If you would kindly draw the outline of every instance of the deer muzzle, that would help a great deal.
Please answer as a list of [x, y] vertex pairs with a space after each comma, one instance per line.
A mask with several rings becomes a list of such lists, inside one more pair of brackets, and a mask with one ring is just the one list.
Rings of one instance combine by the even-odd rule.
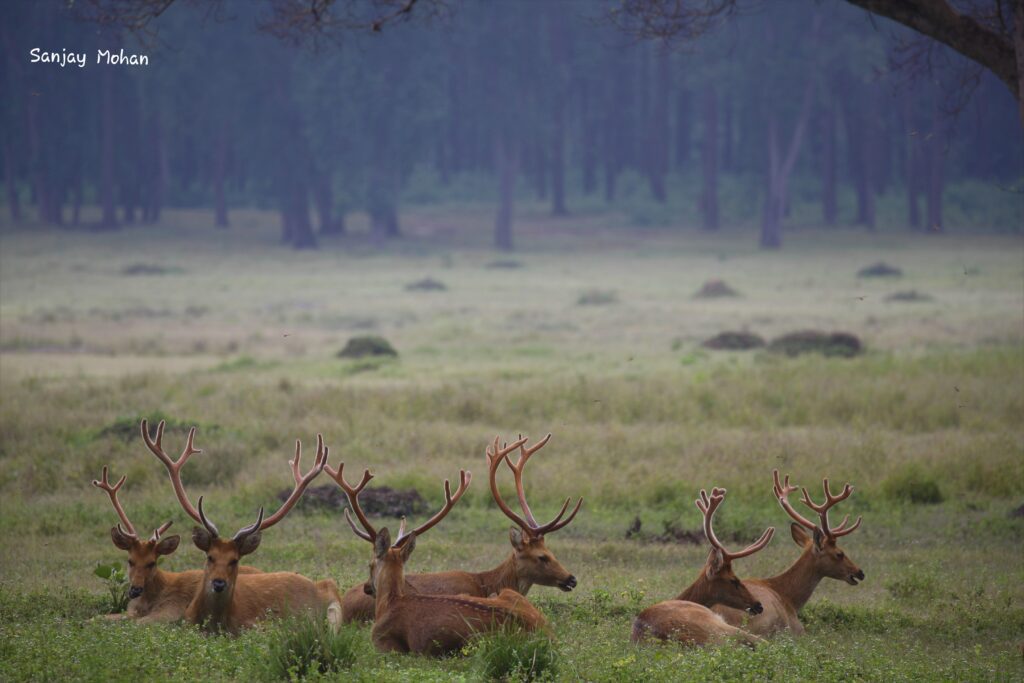
[[575, 576], [571, 575], [566, 579], [558, 584], [558, 588], [565, 592], [571, 592], [577, 585], [577, 580]]
[[756, 615], [763, 613], [763, 608], [762, 603], [758, 602], [753, 605], [746, 610], [751, 614]]
[[859, 582], [865, 580], [865, 574], [862, 570], [858, 570], [856, 573], [852, 574], [848, 577], [847, 582], [851, 585], [858, 585]]
[[144, 588], [140, 586], [136, 586], [132, 585], [128, 592], [129, 599], [133, 599], [137, 598], [143, 594]]
[[223, 592], [226, 588], [227, 584], [225, 580], [221, 579], [213, 579], [211, 584], [213, 591], [218, 593]]

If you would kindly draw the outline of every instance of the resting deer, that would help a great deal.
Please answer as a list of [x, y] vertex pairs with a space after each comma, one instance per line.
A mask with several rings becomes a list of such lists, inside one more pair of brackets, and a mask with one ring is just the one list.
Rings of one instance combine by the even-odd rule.
[[207, 560], [199, 583], [184, 614], [186, 620], [212, 630], [225, 630], [232, 633], [251, 626], [260, 619], [305, 611], [324, 612], [335, 629], [340, 623], [340, 597], [334, 581], [329, 579], [316, 582], [293, 572], [255, 573], [240, 573], [240, 558], [255, 551], [261, 542], [261, 532], [279, 522], [288, 514], [310, 483], [323, 469], [329, 453], [319, 434], [314, 466], [303, 476], [300, 469], [301, 444], [297, 439], [294, 459], [290, 463], [295, 484], [292, 493], [274, 514], [264, 520], [264, 508], [260, 508], [256, 522], [240, 530], [230, 539], [221, 538], [217, 528], [204, 513], [202, 495], [198, 500], [198, 510], [191, 504], [180, 478], [181, 467], [191, 454], [198, 452], [192, 446], [195, 428], [190, 431], [186, 449], [177, 461], [172, 461], [163, 451], [160, 445], [165, 422], [159, 422], [155, 441], [150, 438], [145, 419], [142, 424], [143, 435], [150, 449], [166, 466], [178, 500], [185, 512], [202, 525], [194, 528], [192, 538], [194, 545], [205, 553]]
[[116, 484], [111, 485], [108, 480], [108, 468], [103, 466], [101, 480], [93, 480], [92, 484], [106, 492], [121, 521], [109, 530], [115, 546], [128, 552], [129, 601], [127, 612], [107, 617], [114, 619], [128, 618], [137, 620], [141, 623], [150, 623], [180, 620], [200, 581], [203, 572], [196, 570], [177, 573], [164, 571], [158, 567], [159, 556], [172, 554], [179, 545], [180, 537], [176, 535], [161, 538], [173, 522], [168, 521], [154, 531], [148, 540], [141, 540], [118, 499], [118, 492], [127, 479], [123, 475]]
[[[415, 546], [416, 539], [443, 519], [466, 491], [471, 480], [471, 473], [462, 470], [458, 489], [452, 494], [449, 480], [445, 481], [445, 504], [439, 512], [414, 530], [406, 532], [404, 518], [394, 544], [387, 528], [375, 529], [369, 522], [358, 501], [360, 487], [344, 486], [351, 507], [363, 528], [357, 527], [347, 509], [344, 516], [357, 536], [372, 543], [374, 547], [374, 558], [370, 566], [371, 583], [375, 598], [375, 621], [372, 631], [372, 639], [377, 650], [439, 655], [458, 650], [475, 634], [495, 630], [510, 622], [531, 631], [544, 627], [546, 622], [541, 614], [524, 596], [509, 588], [500, 590], [496, 597], [477, 597], [466, 595], [431, 595], [410, 591], [403, 568]], [[363, 485], [372, 476], [367, 469], [363, 476]], [[343, 481], [343, 463], [338, 469], [338, 479]]]
[[[550, 441], [550, 434], [535, 445], [526, 448], [526, 438], [521, 437], [512, 444], [499, 448], [498, 438], [487, 449], [491, 492], [500, 509], [517, 525], [510, 529], [509, 537], [512, 547], [510, 555], [498, 567], [482, 572], [452, 571], [406, 575], [407, 590], [427, 594], [461, 594], [484, 597], [499, 593], [504, 589], [512, 589], [525, 596], [533, 585], [552, 586], [568, 592], [577, 586], [577, 580], [555, 557], [545, 544], [545, 535], [569, 525], [582, 505], [582, 497], [567, 518], [562, 519], [569, 505], [568, 498], [557, 516], [547, 524], [538, 524], [526, 501], [522, 476], [524, 467], [531, 456]], [[342, 601], [343, 622], [373, 620], [375, 606], [369, 583], [361, 583], [349, 589]], [[496, 481], [496, 472], [503, 459], [512, 471], [523, 516], [516, 515], [501, 498]], [[358, 487], [350, 487], [341, 475], [341, 466], [337, 472], [328, 465], [326, 471], [350, 497], [359, 493], [373, 476], [368, 469]], [[521, 451], [517, 463], [513, 465], [507, 455], [517, 448]]]
[[773, 470], [773, 492], [782, 507], [794, 521], [790, 527], [793, 541], [804, 550], [797, 560], [781, 574], [766, 579], [749, 579], [745, 581], [752, 594], [761, 601], [765, 609], [761, 614], [748, 618], [740, 611], [720, 605], [713, 609], [732, 625], [741, 626], [758, 635], [769, 635], [786, 629], [797, 635], [803, 634], [804, 630], [797, 613], [807, 602], [822, 578], [833, 578], [855, 585], [865, 578], [864, 572], [853, 562], [837, 544], [837, 539], [854, 531], [861, 525], [861, 517], [851, 526], [847, 526], [848, 516], [836, 527], [831, 527], [827, 518], [830, 508], [849, 497], [854, 489], [847, 483], [838, 495], [831, 494], [828, 478], [823, 480], [825, 502], [820, 505], [814, 503], [804, 487], [802, 502], [818, 515], [818, 524], [813, 523], [797, 512], [788, 501], [788, 496], [798, 488], [790, 485], [788, 475], [781, 483], [778, 470]]
[[721, 617], [709, 609], [712, 605], [723, 604], [755, 614], [762, 612], [762, 605], [743, 582], [733, 572], [731, 564], [733, 560], [748, 556], [764, 548], [774, 535], [774, 527], [769, 527], [756, 542], [737, 552], [729, 552], [716, 537], [713, 528], [713, 515], [724, 499], [726, 493], [725, 489], [713, 488], [710, 498], [703, 488], [696, 503], [703, 515], [703, 529], [712, 549], [698, 578], [674, 599], [656, 604], [642, 611], [633, 622], [631, 639], [635, 644], [647, 638], [678, 641], [685, 644], [700, 645], [718, 644], [733, 638], [750, 645], [760, 642], [759, 638], [725, 622]]

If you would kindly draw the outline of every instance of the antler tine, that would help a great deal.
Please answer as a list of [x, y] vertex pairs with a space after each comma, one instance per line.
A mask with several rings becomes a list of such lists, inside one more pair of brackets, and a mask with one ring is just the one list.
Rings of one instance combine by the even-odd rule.
[[166, 467], [177, 498], [184, 511], [197, 522], [201, 522], [199, 514], [188, 498], [180, 478], [180, 470], [191, 455], [202, 452], [202, 450], [194, 448], [195, 425], [190, 429], [187, 439], [185, 449], [176, 461], [171, 459], [162, 449], [162, 438], [166, 422], [162, 420], [158, 423], [155, 440], [150, 437], [147, 419], [143, 418], [141, 422], [141, 433], [147, 447]]
[[[340, 461], [337, 471], [325, 463], [325, 471], [339, 486], [345, 493], [350, 505], [343, 511], [347, 521], [355, 534], [361, 538], [370, 542], [374, 542], [377, 534], [376, 530], [370, 523], [361, 507], [357, 497], [374, 476], [369, 469], [365, 469], [361, 480], [358, 485], [353, 486], [346, 481], [343, 474], [345, 463]], [[349, 508], [354, 511], [365, 531], [358, 529], [351, 517]]]
[[198, 512], [200, 520], [199, 520], [211, 535], [215, 538], [219, 537], [219, 533], [217, 528], [205, 515], [203, 508], [203, 496], [200, 496], [198, 500]]
[[264, 507], [260, 506], [256, 522], [237, 531], [232, 540], [236, 543], [240, 543], [246, 538], [255, 532], [263, 530], [261, 525], [264, 517]]
[[297, 439], [294, 459], [289, 461], [295, 481], [295, 486], [288, 498], [273, 515], [262, 521], [259, 528], [261, 531], [271, 527], [277, 523], [287, 515], [301, 497], [308, 485], [324, 470], [330, 449], [324, 446], [322, 434], [317, 434], [317, 450], [314, 465], [306, 475], [300, 475], [299, 464], [301, 456], [301, 442]]
[[124, 531], [130, 536], [137, 537], [136, 531], [119, 501], [117, 494], [119, 490], [126, 481], [126, 475], [123, 475], [117, 483], [113, 485], [110, 484], [108, 478], [108, 466], [103, 466], [100, 480], [93, 480], [92, 485], [107, 492], [108, 496], [124, 527]]
[[501, 496], [496, 483], [496, 473], [500, 462], [504, 460], [508, 463], [507, 456], [511, 451], [525, 443], [527, 439], [522, 437], [512, 444], [499, 447], [500, 437], [496, 435], [492, 445], [484, 449], [489, 465], [489, 483], [493, 499], [505, 515], [525, 531], [532, 531], [533, 527], [528, 522], [513, 511], [505, 502]]
[[853, 532], [861, 525], [862, 520], [862, 516], [858, 516], [856, 522], [850, 527], [846, 529], [846, 524], [849, 518], [848, 514], [838, 527], [830, 530], [830, 534], [835, 538], [841, 537]]
[[581, 496], [569, 516], [563, 521], [559, 522], [559, 520], [568, 508], [572, 498], [568, 496], [557, 516], [546, 524], [539, 527], [535, 530], [538, 535], [542, 535], [548, 533], [561, 529], [571, 523], [581, 507], [583, 500]]
[[769, 543], [773, 536], [775, 531], [775, 527], [768, 527], [759, 539], [742, 550], [737, 552], [730, 552], [725, 554], [731, 559], [739, 559], [750, 555], [762, 549]]
[[788, 499], [788, 495], [798, 489], [798, 487], [789, 483], [789, 475], [786, 475], [784, 483], [780, 483], [779, 472], [776, 468], [773, 472], [773, 490], [774, 494], [781, 506], [793, 520], [802, 526], [812, 531], [816, 528], [815, 524], [797, 512]]
[[519, 434], [519, 444], [520, 456], [515, 466], [506, 454], [505, 458], [506, 463], [513, 473], [516, 487], [517, 496], [526, 520], [535, 531], [540, 526], [533, 514], [526, 500], [522, 478], [524, 468], [530, 457], [548, 443], [552, 435], [550, 433], [531, 447], [525, 447], [526, 440]]
[[403, 518], [397, 539], [391, 547], [401, 547], [409, 537], [421, 535], [440, 522], [450, 511], [468, 489], [472, 479], [471, 472], [464, 470], [460, 470], [460, 481], [458, 489], [452, 495], [450, 481], [446, 479], [444, 483], [445, 501], [443, 508], [421, 525], [406, 533], [404, 529], [405, 520]]
[[[823, 478], [823, 485], [825, 502], [819, 505], [812, 501], [806, 488], [802, 488], [802, 502], [818, 514], [820, 522], [820, 528], [825, 534], [834, 538], [836, 533], [829, 527], [828, 514], [830, 508], [849, 497], [853, 493], [853, 488], [849, 483], [845, 484], [843, 490], [838, 494], [831, 494], [828, 478]], [[836, 528], [844, 535], [854, 530], [856, 526], [850, 529], [844, 529], [846, 520]]]
[[165, 533], [170, 526], [172, 525], [173, 521], [168, 521], [154, 531], [149, 541], [158, 542], [163, 533]]
[[700, 489], [699, 498], [695, 502], [698, 508], [703, 514], [704, 519], [703, 526], [705, 534], [710, 544], [721, 551], [724, 554], [728, 554], [725, 548], [717, 538], [713, 530], [712, 521], [714, 513], [724, 499], [727, 490], [714, 487], [710, 498], [704, 489]]

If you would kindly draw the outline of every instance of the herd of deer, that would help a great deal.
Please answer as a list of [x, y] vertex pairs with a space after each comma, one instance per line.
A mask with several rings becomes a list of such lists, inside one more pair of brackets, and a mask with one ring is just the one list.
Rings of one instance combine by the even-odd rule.
[[[570, 592], [578, 583], [546, 546], [545, 535], [567, 526], [581, 509], [582, 497], [566, 516], [572, 498], [567, 498], [558, 514], [544, 525], [537, 522], [526, 500], [522, 474], [528, 459], [548, 442], [550, 435], [530, 447], [525, 437], [503, 446], [497, 437], [486, 449], [491, 494], [500, 510], [515, 523], [509, 534], [513, 552], [496, 568], [481, 572], [453, 571], [425, 574], [406, 574], [404, 568], [420, 536], [440, 522], [467, 491], [472, 475], [463, 469], [454, 494], [447, 479], [444, 484], [445, 505], [416, 529], [407, 530], [404, 518], [393, 541], [388, 528], [374, 528], [360, 505], [359, 494], [374, 476], [366, 469], [356, 486], [344, 479], [344, 462], [334, 469], [327, 463], [329, 450], [319, 435], [313, 467], [303, 475], [300, 468], [301, 445], [297, 440], [294, 458], [290, 463], [295, 484], [290, 495], [275, 513], [266, 518], [262, 506], [255, 522], [225, 539], [205, 513], [202, 495], [194, 507], [182, 485], [181, 470], [191, 455], [202, 452], [194, 447], [195, 427], [190, 430], [183, 453], [175, 461], [162, 450], [163, 420], [158, 424], [154, 440], [144, 419], [140, 428], [147, 447], [165, 466], [181, 508], [197, 523], [192, 535], [193, 544], [207, 555], [204, 570], [165, 572], [158, 567], [159, 556], [174, 553], [180, 537], [164, 535], [172, 522], [163, 523], [146, 541], [139, 537], [116, 496], [126, 477], [111, 485], [106, 466], [95, 486], [106, 491], [121, 521], [110, 530], [114, 545], [129, 553], [129, 609], [111, 618], [130, 618], [142, 623], [184, 620], [210, 630], [235, 633], [263, 619], [306, 612], [326, 618], [334, 630], [342, 623], [373, 621], [372, 639], [378, 650], [438, 654], [460, 649], [471, 636], [513, 623], [529, 631], [547, 628], [544, 617], [525, 597], [533, 585], [554, 586]], [[802, 502], [818, 515], [817, 524], [798, 513], [787, 499], [797, 488], [774, 472], [773, 494], [794, 522], [790, 532], [803, 553], [786, 571], [774, 577], [741, 581], [733, 571], [732, 561], [753, 554], [771, 542], [775, 528], [768, 528], [757, 541], [737, 553], [728, 551], [713, 532], [713, 515], [725, 499], [725, 489], [701, 490], [697, 503], [711, 551], [697, 579], [678, 596], [644, 609], [633, 622], [632, 642], [653, 638], [702, 645], [733, 639], [751, 645], [778, 631], [804, 632], [797, 615], [823, 577], [831, 577], [856, 585], [865, 575], [838, 547], [836, 540], [860, 527], [861, 519], [848, 526], [848, 516], [836, 528], [829, 525], [828, 510], [853, 493], [849, 484], [836, 496], [824, 479], [825, 503], [815, 504], [804, 488]], [[314, 478], [325, 470], [346, 494], [349, 505], [344, 516], [356, 535], [374, 545], [369, 578], [341, 596], [333, 579], [314, 581], [293, 572], [265, 573], [239, 563], [260, 546], [262, 532], [285, 518]], [[511, 470], [522, 516], [501, 498], [496, 478], [502, 462]], [[519, 449], [515, 465], [509, 455]]]

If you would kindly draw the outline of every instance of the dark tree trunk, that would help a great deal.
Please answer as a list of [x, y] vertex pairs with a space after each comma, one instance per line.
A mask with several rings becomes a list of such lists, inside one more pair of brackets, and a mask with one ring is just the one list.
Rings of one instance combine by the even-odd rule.
[[856, 214], [855, 223], [864, 226], [870, 230], [874, 230], [874, 191], [870, 177], [870, 172], [872, 157], [870, 148], [872, 144], [868, 113], [863, 110], [868, 106], [864, 100], [867, 94], [866, 90], [847, 75], [844, 79], [843, 100], [849, 171], [856, 195]]
[[109, 68], [103, 68], [101, 78], [101, 108], [100, 177], [99, 190], [102, 215], [99, 227], [103, 229], [113, 229], [117, 227], [115, 196], [115, 129], [114, 70]]
[[568, 107], [570, 37], [564, 19], [563, 10], [556, 4], [549, 5], [548, 36], [555, 73], [554, 88], [552, 103], [551, 173], [552, 187], [552, 213], [555, 217], [568, 215], [565, 193], [565, 156]]
[[691, 118], [689, 93], [684, 89], [680, 89], [676, 95], [675, 116], [675, 162], [676, 168], [681, 169], [685, 168], [689, 159], [691, 144]]
[[16, 225], [21, 223], [21, 217], [20, 199], [18, 189], [18, 182], [14, 157], [14, 151], [9, 139], [9, 131], [4, 131], [3, 136], [4, 182], [8, 208], [12, 222]]
[[334, 215], [333, 198], [331, 175], [327, 173], [317, 174], [313, 192], [313, 197], [319, 220], [319, 235], [345, 235], [344, 217]]
[[515, 183], [518, 163], [518, 151], [515, 145], [511, 143], [507, 136], [500, 133], [495, 138], [495, 162], [497, 167], [499, 184], [499, 203], [495, 226], [495, 247], [501, 250], [513, 250], [512, 224], [513, 216]]
[[580, 97], [583, 120], [582, 137], [582, 189], [585, 195], [591, 195], [597, 190], [597, 135], [595, 118], [591, 111], [591, 82], [585, 79], [581, 79], [580, 86]]
[[721, 166], [723, 172], [730, 172], [734, 171], [733, 133], [733, 98], [731, 94], [727, 93], [724, 98], [722, 116], [722, 154]]
[[936, 101], [933, 107], [931, 130], [924, 142], [924, 159], [926, 167], [922, 175], [925, 182], [926, 212], [926, 224], [928, 232], [939, 233], [944, 232], [943, 213], [943, 199], [945, 179], [945, 160], [947, 152], [948, 138], [947, 122], [938, 102], [940, 95], [936, 92], [935, 97]]
[[703, 185], [700, 203], [704, 230], [717, 230], [719, 226], [718, 183], [718, 116], [717, 95], [713, 84], [709, 83], [705, 85], [703, 96], [703, 124], [704, 128], [701, 149], [703, 180]]
[[656, 84], [653, 103], [652, 118], [647, 139], [648, 175], [652, 197], [661, 204], [667, 200], [666, 177], [668, 169], [669, 117], [669, 101], [671, 85], [670, 58], [668, 47], [664, 45], [657, 48], [656, 71]]
[[77, 226], [80, 224], [80, 214], [83, 201], [83, 182], [81, 169], [80, 166], [75, 169], [72, 187], [72, 225]]
[[227, 228], [229, 224], [228, 210], [226, 201], [225, 188], [228, 164], [229, 147], [228, 138], [228, 121], [224, 119], [218, 124], [213, 157], [212, 179], [215, 208], [215, 225], [219, 228]]
[[547, 199], [548, 195], [548, 185], [547, 172], [548, 168], [546, 151], [542, 142], [538, 141], [533, 147], [533, 159], [534, 179], [536, 190], [537, 198], [542, 201]]
[[837, 223], [837, 197], [836, 148], [836, 112], [831, 102], [822, 109], [820, 117], [822, 142], [821, 152], [822, 202], [822, 218], [824, 225], [833, 226]]

